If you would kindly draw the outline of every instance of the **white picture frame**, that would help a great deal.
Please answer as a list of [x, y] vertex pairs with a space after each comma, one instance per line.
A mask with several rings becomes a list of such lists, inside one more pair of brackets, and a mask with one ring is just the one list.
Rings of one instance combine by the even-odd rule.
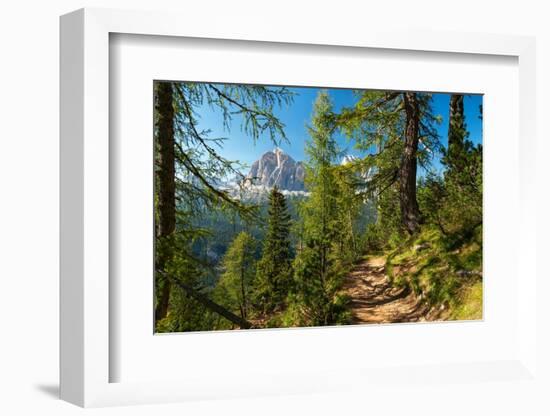
[[[83, 9], [61, 17], [61, 337], [60, 341], [61, 379], [61, 398], [82, 407], [181, 401], [203, 398], [244, 397], [271, 394], [289, 394], [346, 390], [363, 386], [393, 385], [396, 378], [405, 383], [416, 381], [425, 389], [435, 382], [462, 382], [487, 390], [487, 400], [498, 399], [497, 390], [488, 388], [486, 381], [516, 383], [518, 388], [540, 389], [542, 377], [537, 367], [536, 286], [538, 276], [535, 267], [536, 226], [534, 188], [535, 156], [535, 42], [533, 38], [501, 35], [458, 33], [433, 33], [428, 31], [396, 29], [388, 26], [386, 31], [351, 27], [347, 30], [329, 34], [321, 27], [303, 32], [297, 28], [287, 28], [283, 31], [276, 25], [267, 23], [250, 27], [245, 34], [235, 33], [232, 24], [222, 19], [208, 26], [188, 18], [182, 26], [182, 17], [174, 14], [96, 9]], [[110, 200], [109, 116], [109, 36], [117, 33], [121, 34], [259, 42], [276, 42], [280, 44], [321, 45], [344, 48], [369, 48], [389, 50], [422, 51], [445, 54], [508, 56], [518, 59], [519, 77], [519, 192], [519, 213], [517, 262], [522, 268], [522, 277], [517, 295], [517, 343], [508, 359], [462, 362], [420, 363], [404, 368], [337, 368], [323, 373], [273, 374], [262, 380], [229, 382], [223, 373], [217, 382], [195, 377], [173, 381], [112, 382], [110, 367], [117, 358], [110, 348], [110, 310], [113, 300], [109, 293], [110, 260], [109, 256]], [[452, 393], [450, 388], [441, 395]]]

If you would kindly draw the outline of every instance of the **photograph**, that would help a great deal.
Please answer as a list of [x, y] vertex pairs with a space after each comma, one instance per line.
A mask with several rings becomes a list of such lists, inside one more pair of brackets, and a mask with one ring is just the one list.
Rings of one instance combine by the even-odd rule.
[[154, 333], [177, 333], [224, 330], [315, 327], [424, 322], [483, 320], [483, 98], [481, 94], [244, 84], [157, 80], [153, 81], [154, 227]]

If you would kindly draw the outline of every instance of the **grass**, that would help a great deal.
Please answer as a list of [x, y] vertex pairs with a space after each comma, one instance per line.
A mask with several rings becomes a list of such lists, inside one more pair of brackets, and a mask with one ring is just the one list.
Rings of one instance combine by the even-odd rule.
[[451, 315], [451, 319], [458, 320], [471, 320], [482, 319], [482, 309], [483, 285], [481, 281], [479, 281], [464, 289], [460, 300], [452, 311]]
[[482, 251], [481, 226], [468, 236], [444, 236], [437, 228], [425, 228], [415, 237], [402, 242], [400, 246], [388, 253], [386, 271], [388, 275], [397, 286], [410, 285], [417, 295], [424, 299], [432, 306], [439, 306], [444, 305], [450, 319], [481, 319], [482, 309]]

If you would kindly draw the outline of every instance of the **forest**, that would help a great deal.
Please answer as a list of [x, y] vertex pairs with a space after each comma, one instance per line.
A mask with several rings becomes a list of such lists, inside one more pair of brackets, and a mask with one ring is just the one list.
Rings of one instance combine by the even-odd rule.
[[[483, 196], [481, 127], [483, 114], [481, 96], [403, 91], [349, 90], [213, 83], [154, 81], [155, 226], [154, 320], [156, 332], [178, 332], [482, 319], [483, 280], [482, 265]], [[472, 135], [474, 122], [480, 131]]]

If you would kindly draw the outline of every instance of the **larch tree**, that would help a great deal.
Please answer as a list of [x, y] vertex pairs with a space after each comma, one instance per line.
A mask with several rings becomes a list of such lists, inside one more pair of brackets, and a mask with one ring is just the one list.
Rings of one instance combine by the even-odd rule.
[[334, 165], [339, 154], [337, 145], [333, 137], [334, 127], [327, 116], [333, 109], [327, 92], [320, 92], [314, 104], [312, 125], [308, 128], [310, 139], [306, 144], [306, 152], [308, 159], [305, 165], [305, 185], [310, 197], [302, 202], [300, 209], [303, 225], [303, 248], [298, 254], [295, 261], [295, 278], [297, 286], [297, 302], [301, 304], [304, 311], [304, 323], [310, 325], [324, 325], [334, 322], [335, 318], [333, 305], [336, 292], [339, 287], [340, 269], [337, 256], [339, 244], [345, 231], [341, 222], [342, 218], [339, 203], [339, 188]]
[[405, 112], [405, 124], [403, 142], [404, 142], [403, 151], [399, 168], [399, 194], [402, 222], [409, 234], [414, 234], [418, 230], [420, 223], [420, 212], [418, 206], [416, 191], [417, 159], [420, 125], [420, 110], [419, 101], [416, 93], [406, 92], [403, 95], [403, 104]]
[[[170, 246], [176, 224], [175, 191], [175, 137], [174, 133], [175, 121], [173, 94], [173, 85], [169, 83], [157, 83], [155, 87], [156, 147], [156, 202], [156, 234], [157, 244], [161, 245], [157, 251], [155, 269], [164, 271], [171, 256]], [[171, 286], [171, 282], [165, 279], [156, 279], [157, 287], [157, 303], [155, 311], [155, 320], [157, 321], [165, 317], [167, 313]]]
[[357, 181], [361, 179], [361, 175], [356, 172], [353, 167], [346, 164], [340, 166], [334, 166], [333, 171], [336, 189], [335, 194], [338, 214], [339, 230], [337, 240], [338, 258], [345, 263], [350, 263], [354, 261], [360, 253], [361, 249], [358, 232], [358, 219], [367, 208], [367, 202], [357, 190], [356, 185]]
[[[212, 305], [200, 292], [200, 274], [188, 272], [209, 266], [192, 252], [192, 243], [208, 232], [195, 224], [203, 211], [225, 209], [234, 211], [243, 218], [252, 218], [255, 214], [254, 209], [245, 205], [217, 186], [219, 179], [232, 176], [240, 178], [243, 184], [245, 179], [241, 172], [239, 163], [222, 157], [217, 150], [223, 145], [225, 137], [211, 137], [211, 131], [200, 129], [198, 111], [205, 106], [212, 108], [222, 116], [224, 126], [228, 131], [236, 117], [240, 122], [242, 132], [254, 141], [264, 135], [276, 143], [286, 139], [283, 125], [273, 112], [275, 107], [290, 104], [294, 95], [284, 87], [273, 88], [260, 86], [158, 81], [154, 83], [155, 103], [155, 222], [156, 233], [155, 256], [155, 319], [157, 324], [169, 316], [171, 302], [187, 302]], [[185, 287], [189, 289], [186, 296], [172, 297], [173, 280], [178, 280], [180, 288]], [[191, 263], [197, 266], [184, 269], [176, 266], [183, 262]]]
[[417, 187], [416, 180], [418, 165], [428, 166], [434, 153], [440, 149], [439, 139], [433, 123], [439, 123], [441, 119], [431, 114], [431, 94], [406, 92], [357, 91], [358, 100], [355, 106], [343, 109], [340, 113], [332, 116], [335, 125], [343, 129], [350, 137], [354, 138], [358, 149], [369, 153], [364, 159], [356, 163], [363, 171], [373, 172], [366, 185], [362, 185], [371, 198], [376, 198], [395, 186], [398, 195], [402, 228], [410, 234], [417, 233], [422, 219], [417, 200]]
[[226, 304], [231, 306], [238, 311], [243, 319], [247, 319], [250, 311], [251, 297], [252, 287], [256, 272], [256, 240], [249, 234], [243, 231], [238, 234], [228, 249], [222, 261], [223, 272], [217, 285], [216, 289], [222, 293]]

